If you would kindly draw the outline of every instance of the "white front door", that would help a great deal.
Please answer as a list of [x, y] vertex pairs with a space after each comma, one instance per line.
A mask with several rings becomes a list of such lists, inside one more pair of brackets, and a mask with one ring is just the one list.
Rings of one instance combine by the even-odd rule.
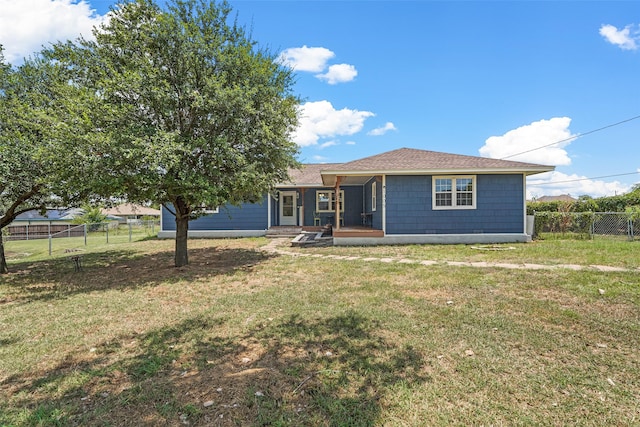
[[297, 217], [296, 213], [297, 209], [296, 202], [296, 191], [280, 191], [279, 206], [280, 204], [279, 219], [279, 225], [297, 225]]

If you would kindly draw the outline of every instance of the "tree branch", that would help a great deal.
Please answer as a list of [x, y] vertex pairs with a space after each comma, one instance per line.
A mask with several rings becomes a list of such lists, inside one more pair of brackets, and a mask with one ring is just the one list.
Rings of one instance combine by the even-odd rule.
[[0, 230], [6, 226], [10, 223], [20, 214], [36, 208], [41, 207], [42, 204], [35, 206], [31, 206], [27, 208], [18, 209], [20, 205], [27, 201], [34, 196], [39, 193], [41, 189], [41, 185], [36, 184], [27, 192], [18, 197], [16, 201], [7, 209], [5, 213], [0, 219]]

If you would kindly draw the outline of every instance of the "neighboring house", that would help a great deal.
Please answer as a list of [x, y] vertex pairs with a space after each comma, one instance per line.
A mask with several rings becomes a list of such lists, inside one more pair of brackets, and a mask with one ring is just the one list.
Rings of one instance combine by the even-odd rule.
[[20, 214], [6, 227], [2, 231], [6, 239], [11, 240], [27, 240], [32, 239], [47, 238], [52, 235], [59, 235], [64, 232], [66, 236], [78, 236], [83, 234], [84, 230], [76, 227], [72, 225], [74, 219], [83, 215], [85, 210], [78, 208], [48, 208], [43, 212], [36, 210], [31, 210]]
[[553, 202], [557, 201], [566, 202], [574, 202], [579, 200], [567, 194], [562, 194], [564, 195], [550, 196], [542, 196], [538, 198], [536, 198], [532, 201], [539, 202]]
[[83, 215], [84, 214], [84, 210], [80, 208], [47, 208], [43, 213], [38, 210], [32, 210], [19, 214], [9, 226], [26, 225], [45, 225], [70, 224], [74, 219]]
[[141, 205], [126, 203], [114, 207], [102, 209], [102, 214], [113, 217], [117, 217], [119, 222], [123, 223], [138, 222], [146, 218], [157, 220], [160, 218], [160, 210], [147, 207]]
[[[526, 231], [526, 176], [551, 171], [554, 167], [534, 164], [405, 148], [345, 163], [323, 164], [306, 164], [299, 170], [290, 171], [291, 182], [279, 184], [274, 194], [264, 196], [262, 203], [221, 207], [217, 212], [189, 222], [189, 237], [215, 237], [260, 236], [273, 226], [297, 226], [309, 230], [315, 230], [326, 224], [332, 224], [334, 244], [465, 243], [521, 242], [531, 240]], [[170, 238], [175, 236], [175, 219], [167, 209], [162, 208], [160, 237]]]

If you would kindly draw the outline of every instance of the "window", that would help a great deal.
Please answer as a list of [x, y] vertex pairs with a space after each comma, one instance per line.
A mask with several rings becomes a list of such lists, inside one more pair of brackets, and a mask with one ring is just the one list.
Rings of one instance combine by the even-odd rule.
[[377, 182], [373, 181], [371, 188], [371, 212], [376, 211], [377, 205]]
[[[331, 190], [327, 191], [316, 191], [316, 212], [335, 212], [335, 191]], [[344, 213], [344, 190], [340, 190], [340, 211]]]
[[476, 209], [476, 193], [475, 176], [437, 177], [433, 177], [433, 209]]

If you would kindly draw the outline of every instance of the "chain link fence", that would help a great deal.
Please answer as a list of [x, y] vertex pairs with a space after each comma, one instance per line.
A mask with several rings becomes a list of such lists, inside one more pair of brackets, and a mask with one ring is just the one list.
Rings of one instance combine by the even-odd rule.
[[585, 238], [608, 237], [623, 238], [631, 241], [636, 240], [640, 240], [640, 216], [623, 212], [534, 212], [535, 220], [534, 236], [539, 236], [543, 233], [553, 233], [570, 234]]
[[126, 243], [156, 236], [159, 229], [159, 221], [137, 221], [124, 224], [110, 222], [74, 225], [65, 225], [61, 228], [36, 225], [9, 226], [2, 230], [2, 237], [5, 249], [20, 248], [28, 243], [28, 251], [47, 252], [50, 256], [55, 252], [71, 252], [79, 250], [83, 247], [101, 245], [111, 243]]

